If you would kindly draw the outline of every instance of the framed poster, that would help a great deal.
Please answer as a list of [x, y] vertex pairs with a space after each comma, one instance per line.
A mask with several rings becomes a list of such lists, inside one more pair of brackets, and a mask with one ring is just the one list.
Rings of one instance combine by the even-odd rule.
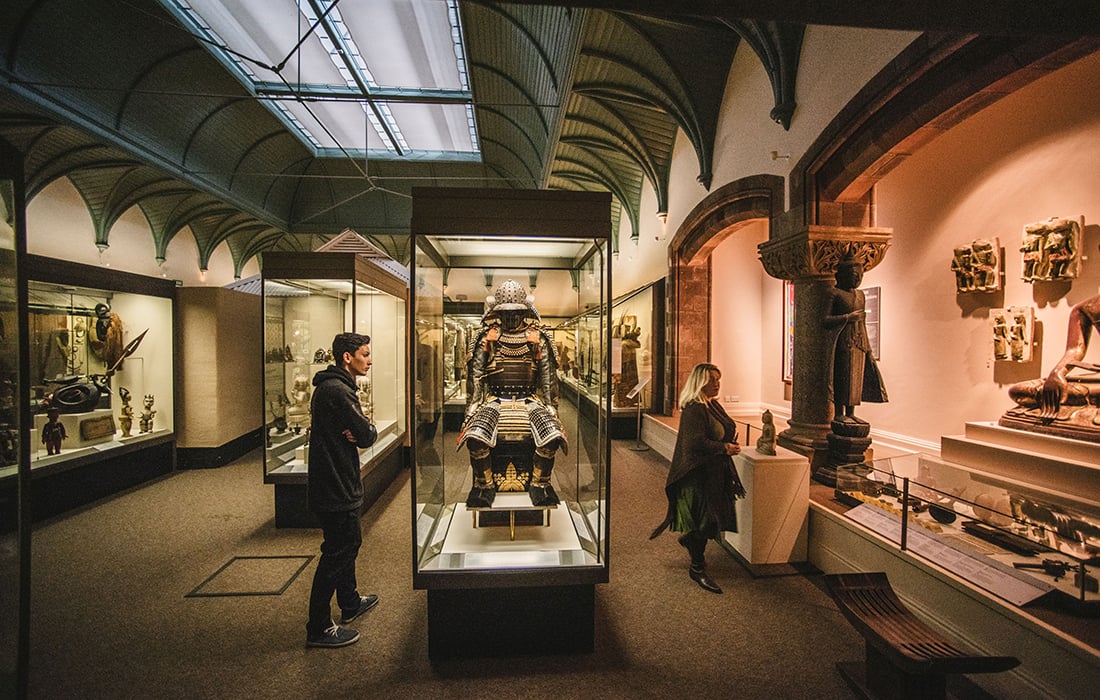
[[795, 288], [793, 283], [788, 280], [783, 280], [783, 326], [782, 367], [782, 380], [788, 383], [792, 381], [793, 375], [794, 340], [794, 315], [795, 311], [794, 294]]
[[864, 289], [866, 314], [865, 319], [869, 343], [871, 347], [873, 356], [876, 361], [880, 360], [880, 286]]

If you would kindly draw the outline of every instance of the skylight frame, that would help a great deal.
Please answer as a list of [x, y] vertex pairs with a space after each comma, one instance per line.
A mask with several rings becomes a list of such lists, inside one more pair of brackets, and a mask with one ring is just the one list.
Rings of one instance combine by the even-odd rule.
[[[446, 24], [437, 23], [423, 33], [436, 32], [435, 56], [442, 55], [447, 47], [438, 37], [448, 36], [455, 63], [441, 68], [457, 75], [458, 87], [391, 86], [380, 84], [359, 43], [372, 37], [354, 37], [350, 24], [361, 26], [368, 21], [343, 13], [380, 11], [367, 0], [290, 0], [274, 8], [280, 13], [294, 6], [299, 37], [304, 29], [316, 26], [296, 53], [273, 60], [234, 49], [234, 44], [258, 51], [269, 34], [240, 36], [232, 33], [247, 29], [236, 18], [271, 10], [271, 0], [235, 0], [230, 7], [224, 0], [161, 0], [162, 4], [205, 44], [214, 56], [259, 100], [263, 103], [320, 158], [336, 155], [359, 158], [421, 160], [480, 160], [480, 146], [457, 0], [404, 0], [393, 5], [400, 11], [431, 12], [441, 2], [446, 4]], [[434, 136], [418, 140], [406, 135], [389, 105], [431, 105], [436, 115], [419, 121], [441, 121], [449, 126]], [[364, 111], [363, 139], [348, 136], [346, 109], [340, 138], [329, 132], [326, 125], [326, 102], [354, 102]], [[334, 71], [326, 71], [324, 81], [310, 82], [297, 59], [308, 53], [316, 61], [319, 43], [343, 83], [333, 82]], [[420, 149], [409, 144], [418, 141], [452, 146]], [[283, 74], [288, 66], [294, 69], [295, 76]], [[417, 43], [429, 40], [417, 33]]]

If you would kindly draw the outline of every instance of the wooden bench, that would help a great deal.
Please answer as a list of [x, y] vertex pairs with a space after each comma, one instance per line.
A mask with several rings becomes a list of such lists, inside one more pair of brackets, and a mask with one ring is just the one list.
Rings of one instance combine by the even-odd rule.
[[867, 698], [892, 699], [947, 698], [947, 674], [988, 673], [1006, 671], [1019, 665], [1019, 659], [1009, 656], [986, 656], [964, 649], [923, 623], [907, 609], [894, 592], [884, 572], [825, 575], [825, 585], [841, 612], [866, 640], [866, 658], [862, 669], [857, 662], [841, 662], [836, 665], [852, 688]]

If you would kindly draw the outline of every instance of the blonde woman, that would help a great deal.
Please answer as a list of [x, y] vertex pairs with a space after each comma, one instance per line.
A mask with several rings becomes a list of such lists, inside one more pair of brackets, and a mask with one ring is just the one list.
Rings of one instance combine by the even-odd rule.
[[678, 540], [690, 555], [689, 577], [706, 591], [719, 594], [723, 591], [706, 573], [704, 552], [707, 540], [717, 538], [722, 531], [736, 531], [736, 516], [733, 500], [746, 495], [730, 457], [740, 453], [735, 424], [715, 398], [719, 395], [721, 372], [714, 364], [702, 363], [693, 369], [679, 396], [681, 412], [680, 425], [665, 491], [668, 499], [666, 518], [652, 533], [651, 540], [667, 529], [683, 533]]

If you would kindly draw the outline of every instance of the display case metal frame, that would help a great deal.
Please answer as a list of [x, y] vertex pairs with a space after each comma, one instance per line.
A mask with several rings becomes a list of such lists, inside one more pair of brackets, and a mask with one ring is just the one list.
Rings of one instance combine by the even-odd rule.
[[[424, 527], [426, 504], [418, 502], [420, 491], [433, 485], [417, 458], [422, 449], [436, 450], [422, 430], [412, 431], [413, 477], [412, 499], [412, 559], [414, 588], [428, 589], [429, 653], [432, 657], [489, 654], [539, 653], [592, 648], [594, 586], [609, 580], [610, 482], [610, 441], [606, 420], [610, 413], [611, 392], [604, 391], [599, 400], [602, 406], [592, 432], [592, 451], [601, 463], [594, 470], [599, 506], [599, 540], [590, 552], [576, 556], [538, 557], [538, 544], [531, 545], [530, 557], [483, 565], [466, 563], [433, 568], [435, 559], [422, 559], [427, 533], [450, 535], [445, 519], [469, 526], [469, 519], [459, 517], [467, 491], [462, 487], [426, 505], [441, 508], [430, 529]], [[444, 314], [443, 292], [433, 288], [431, 300], [420, 289], [430, 271], [461, 268], [502, 271], [556, 269], [578, 271], [586, 264], [599, 265], [600, 292], [592, 308], [601, 308], [601, 375], [607, 377], [610, 367], [608, 310], [611, 306], [610, 197], [604, 193], [452, 188], [413, 188], [410, 338], [417, 338], [417, 324], [427, 325]], [[549, 263], [524, 246], [539, 241], [584, 243], [590, 247], [574, 261]], [[567, 492], [552, 520], [576, 528], [577, 510]], [[462, 239], [490, 243], [491, 252], [468, 256], [461, 249], [441, 249]], [[454, 456], [469, 487], [469, 461], [464, 451]], [[579, 435], [570, 435], [570, 457], [581, 448]], [[416, 391], [416, 373], [410, 373], [410, 396]], [[492, 606], [493, 614], [485, 616], [486, 606]], [[541, 519], [530, 528], [543, 527]], [[510, 539], [505, 525], [503, 539]]]
[[[264, 325], [264, 353], [270, 349], [267, 324], [269, 312], [268, 283], [274, 281], [318, 281], [347, 283], [353, 291], [362, 285], [396, 299], [408, 317], [408, 283], [406, 279], [372, 260], [371, 256], [352, 252], [322, 252], [300, 253], [273, 251], [262, 255], [262, 273], [264, 305], [261, 321]], [[364, 494], [364, 511], [380, 496], [406, 462], [410, 408], [407, 394], [396, 398], [396, 410], [402, 420], [397, 422], [387, 442], [362, 460], [361, 466]], [[266, 444], [268, 428], [265, 417], [264, 483], [274, 485], [276, 527], [316, 527], [316, 517], [309, 511], [306, 499], [308, 471], [304, 469], [286, 473], [271, 470], [269, 463], [272, 457]], [[403, 389], [408, 368], [408, 343], [401, 343], [398, 334], [404, 329], [404, 319], [397, 318], [391, 339], [402, 346], [393, 360], [396, 364], [396, 389]], [[359, 323], [358, 293], [350, 293], [347, 301], [351, 310], [340, 318], [341, 332], [360, 332]], [[264, 415], [268, 415], [267, 405], [269, 389], [266, 362], [260, 396]], [[332, 336], [311, 339], [310, 343], [328, 351]], [[308, 444], [308, 431], [294, 437], [303, 448]], [[375, 329], [371, 329], [372, 347], [382, 341]], [[307, 361], [312, 367], [307, 379], [311, 381], [317, 364]]]

